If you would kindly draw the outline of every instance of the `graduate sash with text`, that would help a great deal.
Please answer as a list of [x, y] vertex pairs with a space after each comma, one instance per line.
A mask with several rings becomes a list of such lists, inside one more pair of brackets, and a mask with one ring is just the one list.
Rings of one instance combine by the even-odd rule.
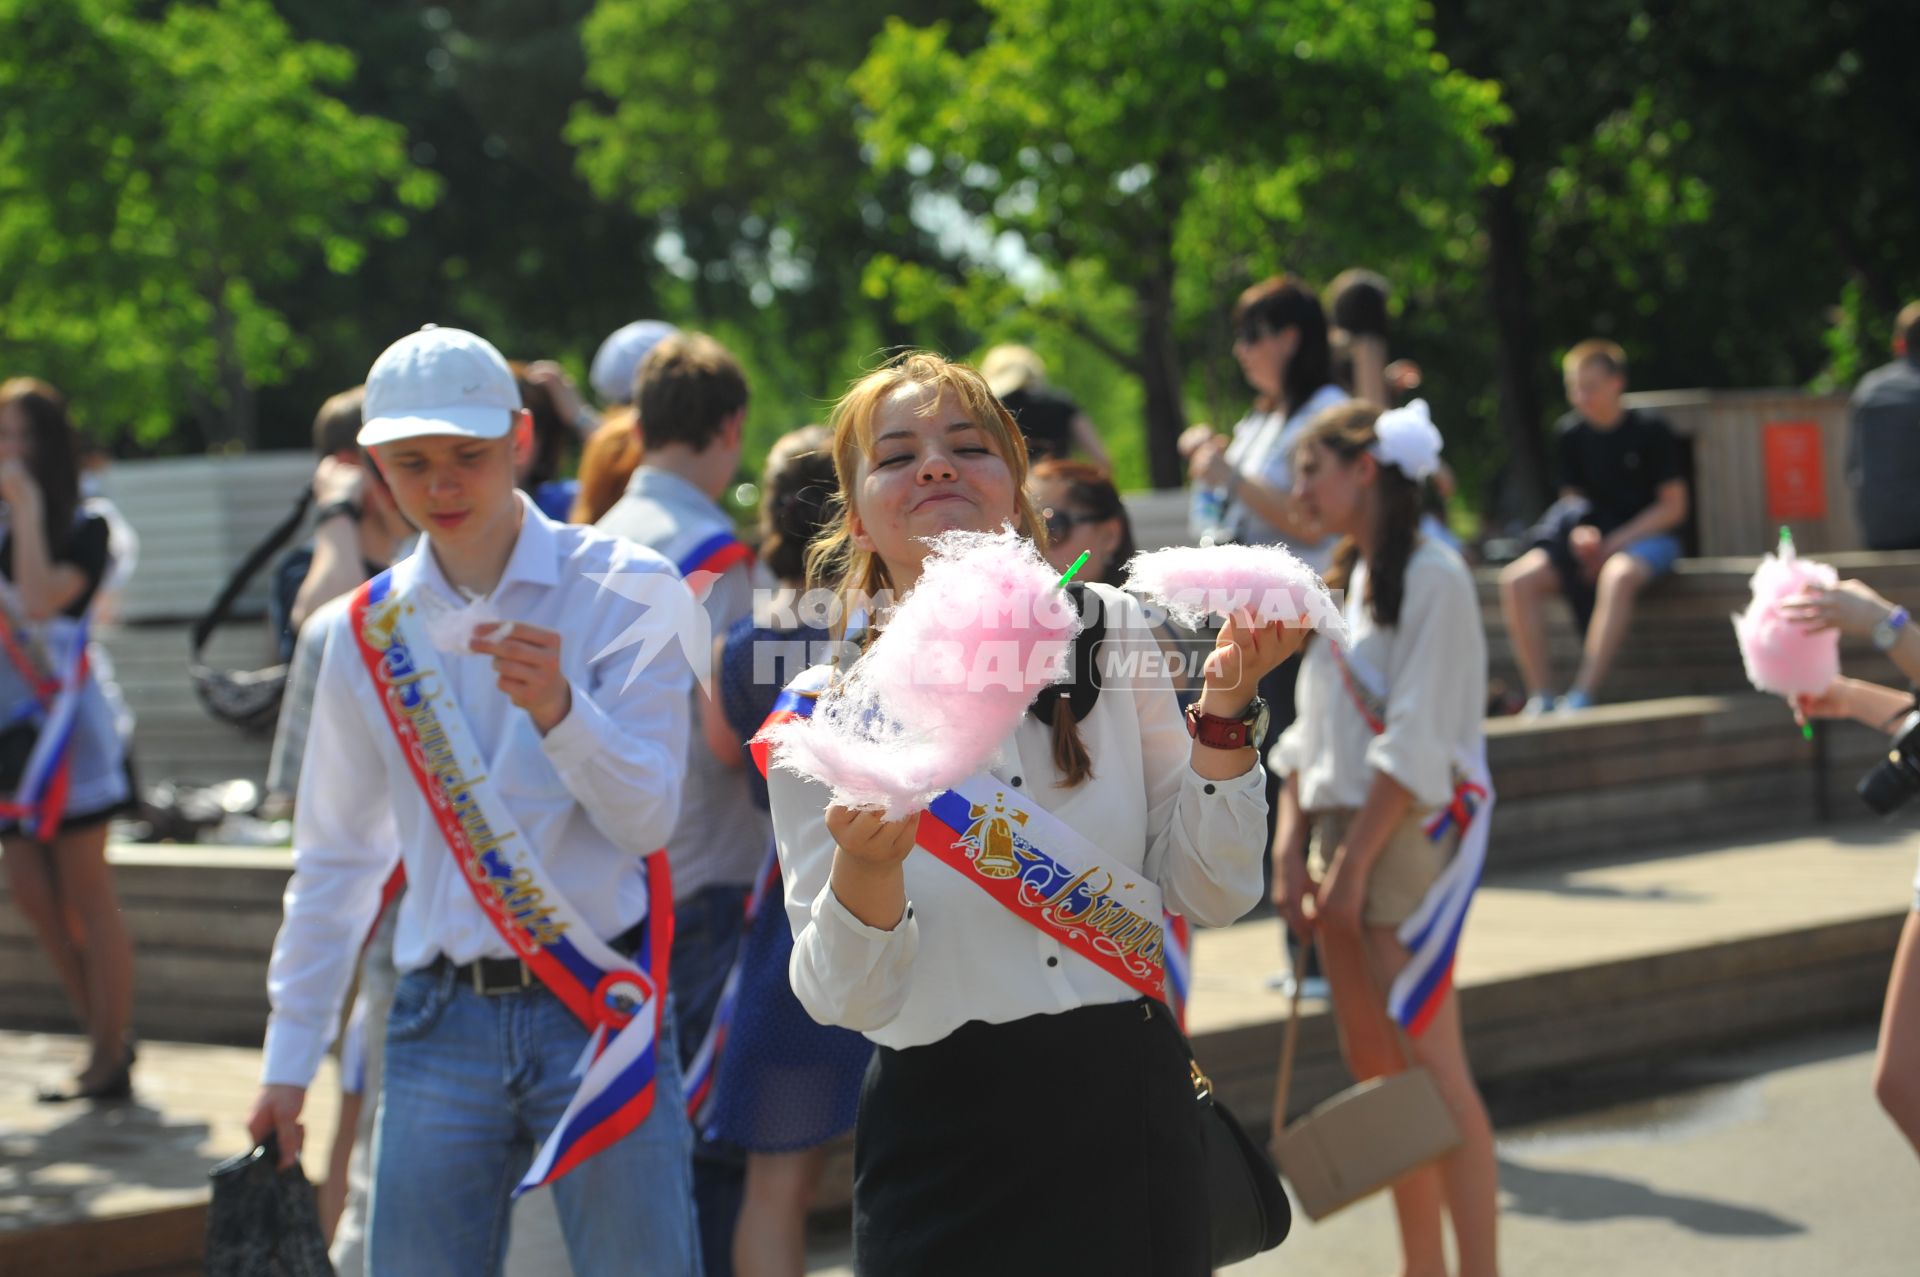
[[[1165, 919], [1159, 887], [1139, 871], [1105, 866], [1092, 844], [1045, 809], [990, 775], [977, 775], [934, 797], [920, 816], [916, 843], [1023, 920], [1144, 996], [1168, 999]], [[809, 716], [831, 672], [816, 666], [782, 693], [766, 725]], [[768, 747], [758, 735], [750, 747], [763, 775], [768, 768]]]
[[[1437, 841], [1451, 831], [1459, 830], [1459, 848], [1413, 914], [1401, 924], [1396, 935], [1411, 953], [1411, 960], [1395, 979], [1389, 992], [1389, 1012], [1408, 1034], [1417, 1036], [1425, 1030], [1451, 986], [1454, 964], [1467, 913], [1484, 868], [1495, 796], [1482, 738], [1475, 753], [1454, 759], [1456, 783], [1449, 801], [1422, 826], [1427, 838]], [[1375, 736], [1385, 729], [1386, 682], [1369, 665], [1329, 639], [1329, 650], [1354, 706]]]
[[637, 962], [616, 952], [596, 935], [552, 882], [544, 864], [483, 772], [486, 766], [464, 717], [437, 668], [423, 622], [408, 600], [391, 596], [391, 572], [383, 572], [356, 592], [351, 603], [350, 627], [410, 773], [477, 904], [512, 950], [591, 1032], [579, 1088], [516, 1190], [516, 1195], [565, 1174], [639, 1126], [654, 1106], [658, 1032], [663, 1014], [672, 928], [671, 890], [664, 853], [646, 856], [650, 907]]

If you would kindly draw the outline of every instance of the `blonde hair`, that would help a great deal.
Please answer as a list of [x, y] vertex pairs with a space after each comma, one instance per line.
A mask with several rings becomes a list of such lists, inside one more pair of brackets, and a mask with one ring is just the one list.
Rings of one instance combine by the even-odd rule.
[[[921, 414], [932, 415], [943, 397], [950, 397], [990, 441], [1011, 472], [1015, 530], [1044, 550], [1047, 543], [1045, 529], [1027, 492], [1028, 455], [1023, 434], [978, 370], [928, 351], [908, 351], [855, 381], [830, 412], [827, 423], [839, 490], [829, 523], [809, 550], [807, 580], [838, 592], [841, 608], [832, 630], [841, 638], [854, 611], [893, 586], [884, 562], [872, 552], [859, 548], [852, 539], [852, 520], [862, 461], [872, 453], [876, 422], [884, 404], [902, 389], [918, 388], [928, 393]], [[1072, 715], [1063, 705], [1053, 718], [1053, 757], [1065, 785], [1074, 786], [1091, 776], [1091, 765]]]

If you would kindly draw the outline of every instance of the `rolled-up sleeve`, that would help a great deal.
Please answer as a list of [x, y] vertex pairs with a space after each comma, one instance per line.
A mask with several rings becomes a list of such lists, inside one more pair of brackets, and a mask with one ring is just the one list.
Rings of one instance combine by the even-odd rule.
[[377, 914], [383, 884], [399, 855], [383, 756], [355, 702], [351, 665], [359, 656], [344, 633], [344, 611], [335, 619], [342, 631], [331, 633], [321, 665], [295, 814], [293, 873], [285, 892], [283, 922], [274, 944], [267, 980], [271, 1009], [265, 1040], [262, 1081], [307, 1087], [333, 1038], [344, 997], [363, 942]]
[[1405, 787], [1422, 807], [1442, 806], [1452, 796], [1454, 764], [1463, 743], [1474, 735], [1485, 712], [1485, 640], [1471, 578], [1462, 573], [1434, 570], [1411, 573], [1386, 677], [1389, 686], [1384, 729], [1367, 744], [1367, 766], [1388, 775]]
[[887, 931], [860, 922], [834, 895], [829, 881], [836, 848], [823, 820], [830, 795], [825, 787], [776, 768], [769, 778], [769, 792], [789, 920], [795, 940], [789, 968], [790, 983], [798, 1000], [816, 1022], [868, 1033], [891, 1023], [906, 1003], [920, 933], [910, 901], [900, 924]]
[[[1253, 753], [1246, 755], [1253, 765], [1236, 778], [1216, 781], [1203, 778], [1192, 768], [1192, 743], [1168, 674], [1160, 667], [1123, 679], [1109, 679], [1107, 691], [1129, 693], [1135, 709], [1148, 805], [1145, 871], [1162, 889], [1165, 907], [1203, 925], [1226, 926], [1238, 920], [1260, 900], [1266, 825], [1265, 774]], [[1128, 633], [1149, 633], [1140, 605], [1128, 595], [1102, 590], [1111, 629], [1122, 626]], [[1093, 742], [1094, 758], [1113, 757], [1113, 745]], [[1119, 731], [1126, 715], [1105, 720]]]
[[[619, 847], [644, 855], [664, 845], [678, 818], [684, 783], [691, 716], [691, 668], [674, 620], [680, 614], [672, 607], [616, 606], [617, 595], [601, 596], [608, 615], [584, 638], [596, 653], [584, 685], [572, 682], [572, 705], [567, 716], [541, 739], [542, 750], [566, 787], [599, 830]], [[657, 575], [662, 582], [684, 593], [684, 588], [663, 564]], [[689, 598], [676, 607], [697, 611]]]

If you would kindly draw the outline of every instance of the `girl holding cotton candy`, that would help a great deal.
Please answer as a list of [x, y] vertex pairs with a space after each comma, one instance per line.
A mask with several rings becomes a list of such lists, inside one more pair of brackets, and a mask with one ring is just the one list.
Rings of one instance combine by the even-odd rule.
[[[1254, 684], [1301, 645], [1301, 631], [1278, 624], [1227, 626], [1206, 666], [1198, 739], [1191, 738], [1164, 672], [1119, 671], [1099, 679], [1097, 698], [1049, 687], [1051, 725], [1019, 709], [1009, 727], [988, 696], [961, 702], [978, 713], [945, 719], [956, 752], [984, 749], [985, 766], [919, 812], [870, 789], [866, 811], [833, 800], [837, 783], [773, 766], [769, 787], [795, 947], [790, 973], [795, 992], [815, 1019], [860, 1030], [880, 1046], [864, 1085], [856, 1144], [855, 1265], [858, 1273], [1206, 1274], [1210, 1265], [1202, 1144], [1185, 1049], [1174, 1026], [1131, 981], [991, 893], [995, 884], [929, 849], [936, 840], [1028, 866], [1072, 843], [1107, 867], [1092, 884], [1130, 902], [1141, 896], [1202, 924], [1230, 924], [1257, 902], [1266, 810], [1255, 750], [1199, 744], [1255, 715]], [[887, 624], [905, 631], [923, 575], [950, 600], [971, 583], [929, 563], [928, 539], [1013, 528], [1018, 537], [983, 538], [979, 573], [1014, 578], [1045, 533], [1022, 486], [1028, 460], [1016, 426], [973, 369], [916, 352], [862, 378], [833, 410], [833, 451], [845, 501], [839, 524], [816, 547], [812, 579], [854, 596], [905, 595]], [[1139, 602], [1098, 584], [1081, 601], [1111, 635], [1147, 632]], [[929, 837], [954, 794], [964, 794], [954, 835]], [[899, 685], [898, 704], [920, 707], [927, 690]], [[1009, 890], [1031, 882], [1024, 868], [997, 880]], [[825, 677], [858, 683], [860, 667]], [[883, 632], [859, 663], [881, 654]]]
[[[1916, 876], [1914, 901], [1898, 944], [1884, 1006], [1874, 1077], [1875, 1094], [1915, 1150], [1920, 1152], [1920, 877]], [[1778, 608], [1784, 617], [1817, 633], [1830, 630], [1868, 639], [1908, 678], [1920, 683], [1920, 635], [1916, 635], [1906, 612], [1860, 581], [1849, 580], [1783, 600]], [[1824, 692], [1794, 697], [1795, 714], [1803, 722], [1810, 718], [1850, 718], [1887, 733], [1896, 732], [1915, 707], [1914, 695], [1859, 679], [1838, 676]]]
[[1346, 642], [1319, 636], [1308, 646], [1297, 687], [1298, 717], [1269, 754], [1270, 767], [1284, 777], [1273, 854], [1273, 900], [1295, 936], [1319, 944], [1347, 1065], [1360, 1080], [1399, 1072], [1410, 1058], [1430, 1071], [1462, 1134], [1462, 1143], [1437, 1164], [1393, 1185], [1406, 1274], [1446, 1274], [1441, 1206], [1452, 1219], [1462, 1277], [1496, 1274], [1497, 1173], [1489, 1121], [1469, 1070], [1450, 970], [1484, 854], [1492, 797], [1483, 736], [1487, 651], [1472, 574], [1452, 550], [1421, 534], [1421, 484], [1438, 467], [1442, 441], [1422, 400], [1389, 412], [1359, 402], [1331, 409], [1303, 432], [1294, 454], [1296, 501], [1323, 526], [1342, 537], [1327, 584], [1345, 591]]

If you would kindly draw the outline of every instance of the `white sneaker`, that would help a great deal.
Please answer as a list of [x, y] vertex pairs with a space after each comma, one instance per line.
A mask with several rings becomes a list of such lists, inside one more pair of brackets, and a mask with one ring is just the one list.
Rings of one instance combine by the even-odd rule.
[[1557, 705], [1557, 697], [1547, 693], [1534, 693], [1528, 699], [1520, 712], [1519, 717], [1523, 719], [1535, 719], [1554, 711]]

